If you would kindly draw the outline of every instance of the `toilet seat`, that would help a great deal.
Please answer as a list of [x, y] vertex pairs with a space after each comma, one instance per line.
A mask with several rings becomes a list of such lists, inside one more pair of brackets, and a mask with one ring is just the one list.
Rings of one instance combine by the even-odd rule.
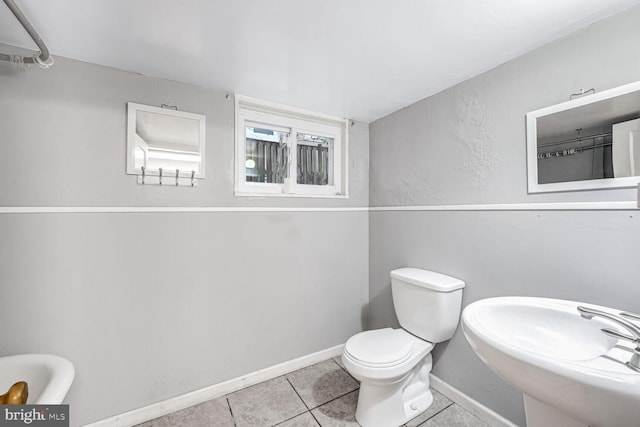
[[433, 343], [421, 339], [402, 329], [383, 328], [359, 333], [351, 337], [346, 343], [342, 356], [342, 360], [349, 372], [357, 379], [361, 381], [396, 381], [409, 373], [414, 366], [428, 355], [433, 347]]
[[366, 331], [352, 336], [347, 342], [345, 346], [345, 351], [354, 361], [362, 366], [374, 368], [387, 368], [401, 365], [411, 358], [413, 353], [415, 344], [423, 341], [416, 337], [401, 329], [384, 328], [376, 330]]

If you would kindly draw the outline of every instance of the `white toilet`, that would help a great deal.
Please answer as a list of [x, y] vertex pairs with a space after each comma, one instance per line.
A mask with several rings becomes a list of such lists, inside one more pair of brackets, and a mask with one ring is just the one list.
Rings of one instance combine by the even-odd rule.
[[429, 374], [432, 368], [432, 357], [430, 353], [435, 344], [452, 338], [459, 322], [464, 281], [438, 273], [414, 268], [401, 268], [390, 272], [394, 307], [401, 329], [385, 328], [358, 333], [348, 340], [342, 355], [342, 361], [349, 372], [361, 382], [356, 414], [357, 421], [364, 427], [398, 427], [426, 410], [433, 403], [433, 396], [429, 389]]

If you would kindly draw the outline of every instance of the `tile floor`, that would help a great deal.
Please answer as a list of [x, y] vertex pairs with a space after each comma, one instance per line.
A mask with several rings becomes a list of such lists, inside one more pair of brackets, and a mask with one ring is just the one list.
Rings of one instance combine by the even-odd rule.
[[[203, 403], [139, 425], [139, 427], [251, 427], [255, 426], [262, 427], [339, 427], [360, 426], [355, 420], [355, 414], [359, 385], [345, 370], [339, 358], [334, 358]], [[433, 389], [434, 403], [427, 411], [406, 423], [406, 427], [459, 427], [488, 427], [485, 423]]]

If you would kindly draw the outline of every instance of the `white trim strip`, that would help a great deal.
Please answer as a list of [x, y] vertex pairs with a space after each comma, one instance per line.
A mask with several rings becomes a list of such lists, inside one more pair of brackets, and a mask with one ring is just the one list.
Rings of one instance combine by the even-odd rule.
[[254, 372], [220, 383], [156, 403], [86, 425], [85, 427], [122, 427], [136, 425], [203, 402], [220, 397], [241, 389], [297, 370], [341, 355], [343, 351], [344, 344], [333, 347]]
[[[344, 348], [344, 343], [333, 347], [254, 372], [220, 383], [178, 396], [105, 419], [88, 424], [84, 427], [122, 427], [140, 424], [145, 422], [225, 395], [256, 384], [341, 355]], [[433, 388], [460, 406], [491, 426], [502, 427], [517, 427], [516, 425], [487, 407], [471, 398], [432, 374], [430, 374], [430, 383]]]
[[567, 211], [624, 210], [635, 210], [639, 209], [637, 202], [633, 201], [621, 201], [617, 202], [574, 202], [552, 203], [522, 203], [500, 204], [471, 204], [449, 205], [415, 206], [350, 207], [146, 207], [116, 206], [97, 207], [87, 206], [51, 206], [47, 207], [11, 206], [0, 207], [0, 214], [37, 214], [60, 213], [204, 213], [227, 212], [359, 212], [400, 211]]
[[518, 426], [477, 401], [468, 396], [432, 374], [430, 374], [431, 387], [445, 396], [489, 425], [496, 427], [516, 427]]
[[472, 204], [450, 205], [416, 206], [399, 206], [377, 207], [370, 207], [369, 211], [474, 211], [533, 211], [556, 210], [637, 210], [638, 208], [636, 201], [623, 201], [619, 202], [572, 202], [550, 203], [521, 203], [499, 204]]
[[[235, 196], [240, 197], [258, 197], [281, 198], [308, 198], [335, 199], [346, 199], [350, 198], [346, 195], [338, 194], [322, 194], [312, 193], [308, 194], [298, 193], [288, 193], [276, 192], [272, 193], [260, 192], [253, 192], [249, 191], [245, 192], [236, 190], [234, 193]], [[250, 187], [250, 182], [248, 186], [245, 182], [245, 187]], [[279, 187], [277, 191], [282, 191]], [[276, 185], [281, 185], [279, 184], [273, 184]]]
[[60, 213], [204, 213], [227, 212], [366, 212], [370, 209], [367, 207], [311, 207], [307, 208], [303, 207], [124, 207], [113, 206], [111, 207], [92, 207], [82, 206], [66, 207], [62, 206], [44, 207], [29, 207], [20, 206], [16, 207], [0, 207], [0, 214], [37, 214]]

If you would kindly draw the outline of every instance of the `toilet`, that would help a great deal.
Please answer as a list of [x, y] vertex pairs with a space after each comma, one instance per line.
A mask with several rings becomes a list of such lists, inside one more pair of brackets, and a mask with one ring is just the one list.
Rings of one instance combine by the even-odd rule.
[[426, 410], [433, 403], [433, 396], [429, 389], [429, 374], [432, 368], [431, 351], [436, 343], [448, 340], [453, 336], [459, 322], [464, 281], [440, 273], [414, 268], [403, 268], [390, 271], [393, 303], [401, 329], [385, 328], [361, 332], [348, 339], [342, 355], [342, 361], [351, 375], [361, 382], [356, 412], [356, 420], [364, 427], [398, 427]]

